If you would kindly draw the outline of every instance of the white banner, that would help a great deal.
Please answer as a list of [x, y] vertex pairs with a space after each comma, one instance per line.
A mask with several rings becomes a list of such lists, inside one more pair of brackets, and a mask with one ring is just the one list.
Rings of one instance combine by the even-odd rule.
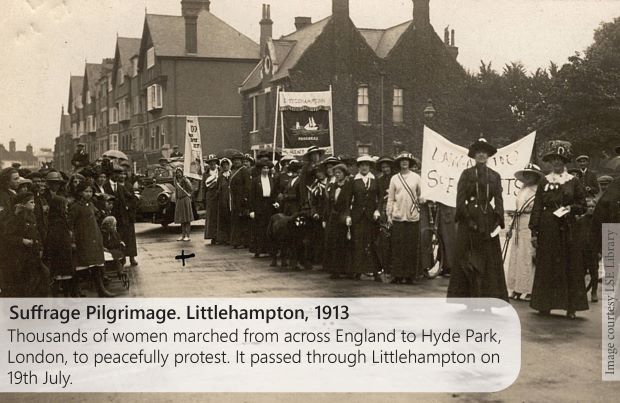
[[332, 105], [332, 95], [330, 91], [318, 92], [283, 92], [285, 91], [279, 93], [279, 106], [280, 110], [318, 110], [316, 109], [330, 110]]
[[184, 158], [184, 176], [200, 180], [204, 171], [203, 167], [204, 163], [203, 159], [199, 121], [198, 117], [192, 116], [186, 116], [186, 136]]
[[[474, 165], [475, 161], [468, 157], [468, 149], [452, 143], [442, 136], [425, 126], [424, 132], [421, 176], [422, 180], [421, 192], [424, 199], [440, 202], [448, 206], [456, 207], [457, 184], [463, 170]], [[502, 181], [504, 204], [504, 209], [508, 211], [516, 210], [516, 196], [521, 186], [520, 182], [516, 180], [514, 173], [523, 168], [530, 162], [536, 135], [536, 131], [518, 141], [498, 150], [497, 154], [489, 158], [488, 166], [500, 174]]]

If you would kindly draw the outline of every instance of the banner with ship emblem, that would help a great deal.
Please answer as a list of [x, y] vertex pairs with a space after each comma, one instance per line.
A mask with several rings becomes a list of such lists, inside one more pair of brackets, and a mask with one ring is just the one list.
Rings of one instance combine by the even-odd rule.
[[327, 154], [333, 154], [332, 94], [330, 90], [323, 92], [279, 92], [279, 107], [282, 138], [282, 154], [287, 155], [303, 155], [309, 147], [317, 146], [325, 150]]

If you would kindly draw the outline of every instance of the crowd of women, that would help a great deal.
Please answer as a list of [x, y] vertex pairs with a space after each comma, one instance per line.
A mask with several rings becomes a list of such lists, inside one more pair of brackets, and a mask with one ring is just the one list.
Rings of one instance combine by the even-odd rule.
[[114, 296], [105, 288], [111, 279], [105, 275], [104, 267], [111, 268], [108, 272], [121, 277], [126, 275], [125, 263], [136, 265], [137, 248], [134, 225], [137, 200], [132, 188], [132, 182], [127, 176], [130, 171], [127, 166], [115, 165], [109, 160], [101, 160], [94, 164], [80, 167], [70, 176], [56, 170], [47, 168], [34, 172], [16, 167], [6, 168], [0, 172], [0, 231], [2, 239], [0, 247], [0, 297], [44, 297], [52, 295], [83, 296], [80, 287], [81, 280], [88, 279], [95, 285], [98, 295], [102, 297]]
[[[419, 161], [410, 153], [404, 152], [395, 157], [324, 157], [319, 148], [311, 148], [300, 161], [291, 157], [283, 157], [274, 169], [270, 155], [261, 155], [256, 162], [250, 156], [239, 153], [220, 160], [211, 155], [203, 182], [207, 213], [205, 236], [214, 245], [231, 245], [235, 248], [247, 247], [257, 257], [277, 251], [267, 235], [270, 222], [276, 213], [289, 217], [305, 216], [300, 242], [291, 237], [292, 248], [281, 253], [291, 253], [291, 269], [310, 269], [316, 265], [329, 272], [332, 278], [347, 277], [358, 280], [366, 275], [379, 282], [387, 278], [393, 283], [415, 283], [423, 278], [427, 251], [423, 230], [428, 220], [427, 202], [420, 197]], [[608, 186], [617, 199], [618, 181], [608, 176], [592, 179], [584, 161], [588, 156], [578, 156], [580, 171], [569, 170], [568, 165], [572, 160], [571, 144], [564, 141], [549, 141], [540, 154], [549, 172], [545, 174], [537, 165], [530, 164], [514, 174], [523, 185], [518, 193], [516, 211], [505, 212], [501, 176], [486, 164], [498, 150], [482, 138], [469, 147], [469, 155], [476, 163], [463, 172], [458, 182], [456, 210], [437, 203], [443, 214], [439, 227], [444, 274], [450, 276], [448, 296], [457, 298], [478, 297], [524, 300], [545, 316], [553, 310], [565, 310], [568, 318], [575, 318], [577, 311], [588, 309], [585, 275], [590, 273], [593, 303], [597, 301], [600, 223], [618, 221], [619, 212], [614, 200], [604, 196]], [[500, 233], [504, 234], [511, 247], [502, 248]], [[510, 252], [505, 265], [503, 249]], [[596, 213], [595, 205], [600, 201], [601, 205]]]

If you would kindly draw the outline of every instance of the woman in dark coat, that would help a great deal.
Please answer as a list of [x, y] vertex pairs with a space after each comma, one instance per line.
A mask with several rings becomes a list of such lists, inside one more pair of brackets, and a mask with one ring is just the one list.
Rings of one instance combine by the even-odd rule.
[[394, 172], [394, 160], [389, 157], [382, 157], [377, 162], [381, 171], [381, 176], [377, 178], [377, 182], [379, 190], [379, 210], [380, 214], [379, 223], [379, 232], [377, 238], [377, 252], [381, 268], [388, 274], [391, 273], [391, 261], [390, 232], [386, 214], [388, 195], [389, 184]]
[[205, 202], [206, 214], [204, 240], [211, 240], [211, 244], [217, 244], [217, 222], [218, 202], [217, 183], [218, 185], [219, 170], [217, 165], [218, 161], [217, 157], [214, 155], [210, 155], [207, 161], [208, 167], [205, 171], [203, 178], [203, 187], [205, 190]]
[[230, 181], [231, 173], [230, 169], [231, 165], [231, 161], [225, 158], [220, 161], [221, 171], [219, 175], [217, 186], [218, 202], [217, 230], [216, 235], [216, 243], [227, 245], [229, 244], [230, 236], [231, 215], [230, 186]]
[[310, 214], [312, 219], [309, 225], [310, 238], [312, 241], [311, 253], [309, 257], [311, 264], [323, 264], [324, 250], [325, 231], [322, 225], [326, 218], [327, 208], [327, 191], [328, 181], [324, 164], [322, 164], [316, 168], [314, 174], [316, 178], [309, 190], [309, 198]]
[[588, 305], [584, 277], [581, 245], [576, 244], [577, 237], [575, 231], [576, 216], [586, 212], [586, 191], [579, 179], [566, 172], [566, 165], [570, 160], [571, 143], [561, 141], [552, 141], [548, 143], [542, 160], [552, 165], [553, 171], [540, 181], [537, 191], [529, 224], [532, 234], [532, 243], [537, 247], [536, 266], [530, 306], [544, 315], [548, 315], [552, 309], [566, 310], [569, 318], [574, 319], [576, 311], [588, 310]]
[[458, 224], [457, 243], [457, 265], [452, 270], [447, 294], [449, 298], [496, 298], [508, 301], [508, 296], [502, 258], [498, 227], [504, 229], [504, 214], [501, 179], [500, 175], [487, 166], [487, 160], [498, 151], [494, 147], [481, 138], [470, 146], [468, 155], [476, 161], [475, 166], [464, 170], [460, 177], [457, 187], [457, 204], [455, 220]]
[[231, 214], [230, 237], [230, 243], [235, 249], [249, 246], [249, 202], [250, 180], [250, 169], [242, 165], [244, 156], [240, 154], [232, 157], [233, 169], [230, 178], [230, 198]]
[[60, 196], [56, 195], [52, 195], [49, 203], [48, 228], [46, 251], [46, 260], [49, 264], [52, 276], [58, 286], [62, 284], [62, 288], [67, 298], [71, 288], [69, 285], [73, 278], [75, 270], [74, 271], [72, 256], [72, 242], [71, 235], [67, 213], [67, 200]]
[[325, 233], [324, 268], [332, 273], [330, 278], [336, 279], [343, 275], [348, 273], [350, 268], [350, 228], [351, 224], [350, 213], [350, 209], [352, 194], [352, 189], [351, 182], [348, 178], [348, 168], [343, 164], [338, 164], [333, 169], [336, 181], [328, 186], [328, 196]]
[[260, 173], [252, 179], [252, 183], [250, 193], [250, 218], [253, 219], [256, 238], [255, 239], [255, 247], [254, 256], [259, 258], [261, 254], [267, 254], [271, 252], [271, 247], [267, 239], [267, 229], [271, 218], [275, 211], [274, 204], [276, 200], [276, 189], [274, 181], [270, 175], [273, 164], [268, 161], [259, 161], [256, 166]]
[[375, 280], [380, 282], [378, 258], [375, 247], [375, 242], [378, 230], [378, 220], [380, 216], [379, 207], [380, 196], [378, 183], [370, 169], [374, 162], [370, 156], [362, 156], [357, 159], [358, 172], [352, 182], [352, 199], [351, 208], [353, 256], [352, 270], [356, 281], [360, 279], [362, 273], [374, 273]]
[[69, 220], [73, 235], [73, 240], [76, 246], [74, 256], [75, 264], [78, 269], [89, 269], [94, 278], [99, 297], [110, 297], [115, 296], [106, 290], [103, 283], [104, 249], [102, 236], [97, 219], [97, 210], [92, 199], [93, 195], [93, 188], [89, 185], [85, 183], [81, 183], [76, 190], [77, 200], [71, 205], [69, 214], [70, 220]]

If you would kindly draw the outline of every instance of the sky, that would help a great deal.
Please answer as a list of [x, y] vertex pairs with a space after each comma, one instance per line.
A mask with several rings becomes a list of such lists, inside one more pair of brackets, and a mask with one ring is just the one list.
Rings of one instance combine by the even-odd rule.
[[[18, 150], [23, 150], [29, 142], [37, 149], [52, 146], [59, 131], [61, 107], [67, 107], [70, 75], [83, 75], [85, 61], [96, 63], [105, 57], [114, 57], [116, 36], [141, 37], [145, 10], [150, 13], [181, 15], [180, 0], [3, 0], [4, 12], [0, 17], [0, 37], [4, 38], [0, 53], [0, 143], [7, 147], [10, 140], [15, 138]], [[480, 61], [490, 62], [499, 70], [510, 61], [521, 61], [529, 71], [548, 66], [550, 61], [562, 64], [577, 51], [582, 51], [592, 43], [594, 30], [601, 24], [620, 16], [620, 0], [431, 0], [431, 22], [441, 38], [446, 25], [456, 30], [456, 45], [460, 48], [459, 61], [469, 71], [477, 71]], [[262, 3], [271, 4], [271, 16], [274, 23], [274, 38], [294, 31], [294, 16], [310, 16], [314, 22], [331, 14], [331, 0], [211, 0], [211, 12], [254, 40], [258, 42]], [[385, 28], [412, 19], [412, 0], [350, 0], [351, 18], [359, 28]]]

